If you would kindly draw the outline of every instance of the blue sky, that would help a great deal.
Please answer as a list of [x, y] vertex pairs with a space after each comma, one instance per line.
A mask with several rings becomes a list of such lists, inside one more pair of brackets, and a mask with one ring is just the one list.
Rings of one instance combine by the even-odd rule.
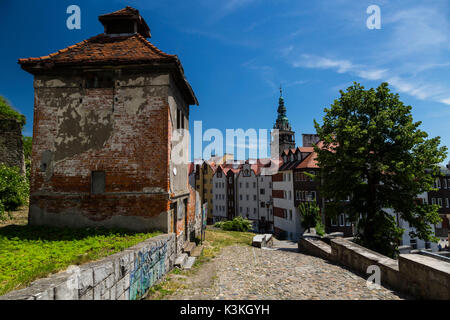
[[[415, 1], [357, 0], [310, 1], [290, 0], [223, 0], [85, 1], [81, 0], [61, 1], [23, 1], [1, 0], [0, 5], [0, 37], [2, 45], [0, 56], [2, 75], [0, 79], [0, 94], [6, 97], [16, 109], [25, 114], [28, 122], [24, 130], [25, 135], [32, 135], [33, 101], [32, 76], [21, 69], [16, 59], [46, 55], [102, 32], [102, 27], [98, 20], [98, 15], [114, 11], [129, 5], [137, 8], [150, 26], [152, 34], [151, 42], [167, 53], [179, 55], [187, 76], [196, 93], [201, 106], [191, 108], [190, 123], [192, 128], [194, 120], [203, 120], [203, 130], [216, 127], [224, 132], [226, 128], [272, 128], [276, 115], [280, 83], [283, 87], [288, 116], [297, 135], [297, 142], [301, 144], [301, 133], [314, 133], [313, 119], [322, 120], [324, 108], [329, 106], [339, 95], [339, 89], [345, 89], [354, 81], [362, 83], [366, 88], [375, 87], [382, 81], [388, 81], [392, 90], [399, 93], [403, 102], [412, 106], [414, 119], [422, 121], [422, 128], [432, 136], [441, 136], [443, 145], [450, 145], [450, 2], [446, 0]], [[81, 7], [81, 30], [67, 30], [66, 25], [66, 9], [71, 3]], [[366, 8], [374, 3], [381, 8], [381, 29], [368, 30]]]

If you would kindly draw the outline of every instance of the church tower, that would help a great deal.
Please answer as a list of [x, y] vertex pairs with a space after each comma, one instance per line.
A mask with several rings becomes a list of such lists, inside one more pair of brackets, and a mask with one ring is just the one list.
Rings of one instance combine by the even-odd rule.
[[277, 111], [278, 114], [274, 128], [279, 130], [279, 154], [281, 154], [284, 150], [288, 149], [295, 148], [295, 133], [292, 129], [290, 125], [289, 121], [286, 115], [286, 108], [284, 104], [284, 99], [282, 95], [282, 89], [280, 86], [280, 92], [279, 105]]

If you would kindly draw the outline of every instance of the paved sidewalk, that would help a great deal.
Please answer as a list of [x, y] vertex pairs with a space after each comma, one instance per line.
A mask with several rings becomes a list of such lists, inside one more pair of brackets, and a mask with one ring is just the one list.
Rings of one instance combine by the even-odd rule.
[[371, 291], [367, 288], [365, 279], [345, 268], [322, 259], [298, 253], [296, 243], [284, 241], [274, 241], [274, 249], [262, 249], [245, 246], [233, 246], [224, 248], [219, 256], [212, 261], [202, 266], [200, 270], [192, 277], [185, 279], [186, 288], [176, 292], [167, 299], [249, 299], [253, 300], [276, 299], [359, 299], [396, 300], [406, 298], [386, 288]]

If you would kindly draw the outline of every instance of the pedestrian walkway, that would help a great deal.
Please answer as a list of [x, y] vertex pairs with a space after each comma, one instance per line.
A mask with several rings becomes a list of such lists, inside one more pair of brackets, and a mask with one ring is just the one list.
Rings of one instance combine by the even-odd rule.
[[275, 299], [360, 299], [393, 300], [404, 299], [405, 297], [384, 287], [371, 290], [366, 287], [366, 279], [341, 266], [316, 257], [298, 253], [297, 244], [293, 242], [275, 240], [273, 248], [258, 248], [247, 246], [233, 246], [224, 248], [219, 256], [212, 261], [202, 266], [194, 276], [185, 279], [184, 288], [167, 298], [174, 299], [248, 299], [254, 300]]

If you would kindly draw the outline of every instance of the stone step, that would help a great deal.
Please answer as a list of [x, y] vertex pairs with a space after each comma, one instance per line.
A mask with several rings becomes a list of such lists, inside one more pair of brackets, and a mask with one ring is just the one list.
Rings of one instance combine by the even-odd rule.
[[183, 269], [190, 270], [192, 267], [196, 259], [195, 257], [189, 257], [186, 261], [186, 262], [183, 267]]
[[201, 254], [203, 250], [204, 246], [202, 245], [200, 246], [198, 246], [193, 249], [191, 253], [191, 257], [199, 257]]
[[185, 246], [183, 250], [184, 253], [187, 253], [190, 257], [192, 252], [195, 249], [196, 245], [194, 242], [188, 242]]
[[188, 255], [185, 253], [183, 253], [177, 257], [175, 261], [174, 266], [177, 267], [181, 268], [185, 265], [188, 258]]

